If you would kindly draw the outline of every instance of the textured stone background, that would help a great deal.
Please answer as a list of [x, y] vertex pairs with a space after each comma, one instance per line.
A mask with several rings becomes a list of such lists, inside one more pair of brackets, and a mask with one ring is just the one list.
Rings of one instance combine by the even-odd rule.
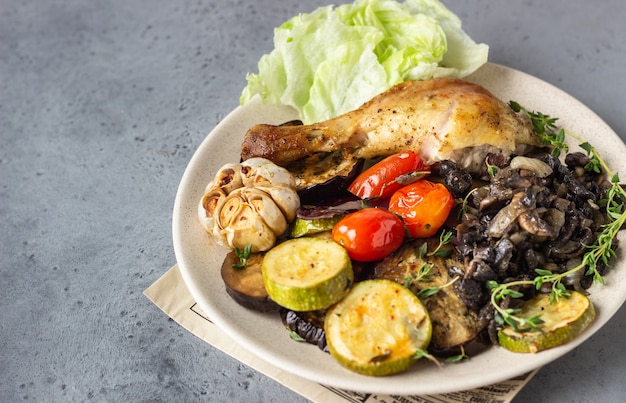
[[[182, 172], [202, 138], [236, 105], [248, 71], [255, 71], [258, 58], [272, 49], [272, 29], [291, 16], [328, 3], [324, 0], [169, 1], [159, 0], [0, 0], [0, 401], [195, 401], [199, 400], [262, 402], [305, 401], [301, 397], [205, 344], [169, 319], [141, 294], [174, 263], [171, 235], [171, 213], [175, 194]], [[476, 41], [490, 44], [490, 60], [528, 72], [560, 87], [592, 108], [623, 137], [626, 132], [624, 109], [626, 50], [625, 8], [622, 0], [578, 1], [449, 1], [444, 2], [464, 20], [464, 28]], [[571, 354], [545, 367], [516, 400], [523, 401], [621, 401], [626, 394], [622, 376], [626, 371], [626, 354], [622, 346], [626, 314], [624, 307], [604, 329]]]

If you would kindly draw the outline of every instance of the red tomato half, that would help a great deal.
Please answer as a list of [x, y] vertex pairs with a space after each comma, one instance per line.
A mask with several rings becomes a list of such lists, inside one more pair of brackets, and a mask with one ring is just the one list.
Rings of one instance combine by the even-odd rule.
[[[348, 188], [348, 191], [363, 199], [375, 197], [390, 197], [395, 191], [404, 185], [396, 181], [398, 177], [415, 172], [425, 172], [426, 174], [430, 172], [430, 168], [424, 164], [417, 153], [410, 151], [397, 153], [385, 158], [364, 171], [354, 180]], [[425, 174], [416, 176], [415, 181], [425, 175]]]
[[367, 208], [350, 214], [343, 218], [333, 227], [332, 234], [333, 240], [343, 246], [348, 252], [350, 258], [356, 261], [367, 262], [380, 260], [393, 252], [401, 246], [405, 236], [404, 226], [401, 220], [394, 214], [386, 210], [377, 208]]
[[402, 218], [407, 229], [411, 237], [416, 238], [427, 238], [435, 235], [446, 220], [454, 205], [454, 198], [444, 185], [439, 183], [435, 183], [425, 180], [419, 180], [396, 191], [391, 197], [389, 204], [389, 210], [397, 214]]

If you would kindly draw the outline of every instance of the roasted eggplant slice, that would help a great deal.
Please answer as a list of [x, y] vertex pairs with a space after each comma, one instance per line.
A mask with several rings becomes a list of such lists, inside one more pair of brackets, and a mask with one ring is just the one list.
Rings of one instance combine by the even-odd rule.
[[306, 342], [317, 346], [323, 351], [328, 353], [328, 349], [326, 341], [325, 333], [323, 328], [324, 324], [325, 310], [304, 312], [298, 312], [284, 308], [279, 310], [282, 322], [287, 329], [301, 337]]
[[344, 192], [347, 187], [356, 177], [361, 172], [365, 160], [356, 158], [349, 150], [344, 149], [328, 153], [316, 153], [312, 155], [301, 159], [287, 166], [286, 169], [294, 176], [296, 183], [296, 188], [300, 197], [301, 204], [312, 204], [324, 200], [332, 199]]
[[240, 268], [236, 267], [241, 263], [239, 258], [234, 251], [228, 253], [222, 265], [221, 274], [227, 293], [238, 303], [246, 308], [262, 312], [275, 312], [280, 308], [269, 296], [264, 286], [261, 269], [264, 253], [254, 253], [250, 254], [244, 267]]
[[[452, 268], [463, 264], [450, 257], [446, 258], [424, 254], [420, 247], [426, 241], [428, 246], [427, 250], [432, 251], [437, 247], [438, 239], [429, 240], [414, 240], [407, 242], [398, 250], [378, 264], [374, 269], [373, 277], [392, 280], [407, 286], [422, 299], [428, 310], [432, 323], [432, 336], [429, 351], [436, 355], [447, 356], [474, 342], [482, 329], [479, 319], [479, 313], [469, 308], [457, 295], [454, 288], [450, 283], [453, 278], [448, 274]], [[428, 292], [438, 289], [434, 294]]]

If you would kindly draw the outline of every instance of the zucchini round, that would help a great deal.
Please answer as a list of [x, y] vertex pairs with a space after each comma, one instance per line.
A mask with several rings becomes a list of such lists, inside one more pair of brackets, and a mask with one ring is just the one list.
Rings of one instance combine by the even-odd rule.
[[379, 279], [358, 282], [344, 298], [327, 312], [325, 320], [326, 341], [331, 355], [343, 366], [358, 373], [373, 376], [386, 376], [406, 370], [417, 359], [419, 351], [427, 349], [432, 335], [432, 324], [426, 308], [417, 297], [407, 288], [400, 284], [390, 280]]
[[296, 238], [308, 235], [318, 234], [319, 233], [332, 230], [333, 226], [345, 215], [337, 215], [333, 217], [312, 219], [296, 218], [293, 224], [291, 232], [291, 237]]
[[539, 315], [543, 322], [539, 325], [542, 331], [532, 331], [518, 332], [508, 325], [498, 332], [498, 339], [501, 346], [513, 352], [534, 353], [561, 345], [577, 337], [595, 318], [595, 309], [590, 300], [584, 294], [574, 291], [570, 291], [570, 297], [562, 297], [557, 301], [550, 303], [550, 294], [540, 294], [524, 304], [517, 316], [527, 318]]
[[305, 237], [286, 241], [268, 251], [263, 259], [262, 270], [265, 287], [270, 297], [279, 305], [295, 311], [313, 311], [327, 308], [341, 299], [351, 288], [354, 278], [351, 262], [346, 250], [338, 244], [327, 238]]

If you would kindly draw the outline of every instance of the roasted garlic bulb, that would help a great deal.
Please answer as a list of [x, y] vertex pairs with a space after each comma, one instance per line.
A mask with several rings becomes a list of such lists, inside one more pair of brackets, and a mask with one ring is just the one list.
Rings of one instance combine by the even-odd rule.
[[293, 176], [285, 169], [264, 158], [252, 158], [239, 164], [230, 163], [222, 166], [208, 186], [199, 204], [198, 213], [202, 226], [222, 245], [232, 249], [242, 249], [251, 244], [252, 252], [267, 251], [276, 243], [276, 239], [286, 231], [289, 223], [294, 219], [300, 203]]

